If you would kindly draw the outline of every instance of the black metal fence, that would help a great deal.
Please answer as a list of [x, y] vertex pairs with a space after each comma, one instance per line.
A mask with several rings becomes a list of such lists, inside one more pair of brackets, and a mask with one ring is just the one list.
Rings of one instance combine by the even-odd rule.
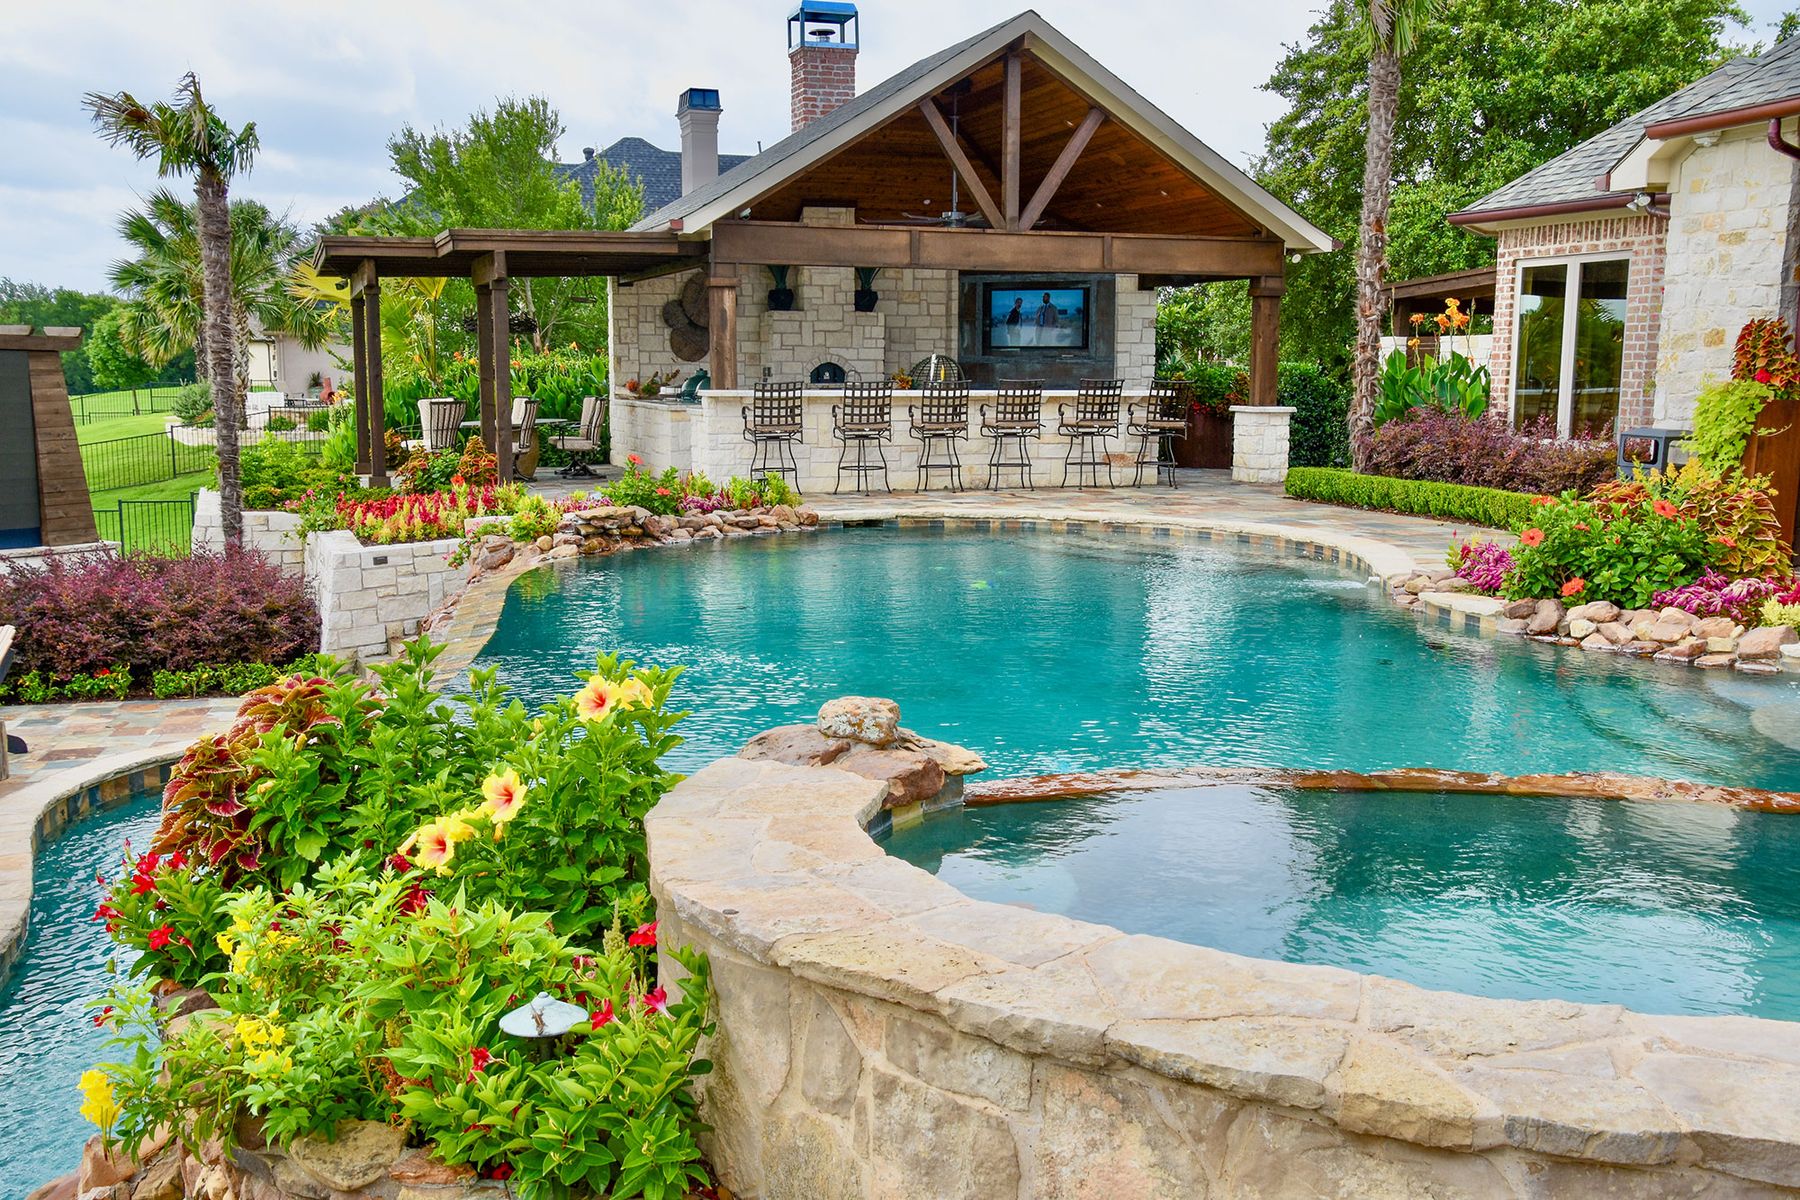
[[127, 416], [149, 414], [166, 414], [173, 411], [175, 400], [181, 385], [142, 388], [131, 391], [104, 392], [71, 397], [71, 411], [78, 424]]
[[80, 448], [89, 490], [97, 492], [168, 481], [184, 475], [210, 473], [216, 460], [216, 452], [211, 444], [189, 444], [177, 438], [173, 429], [163, 432], [85, 443]]
[[182, 557], [191, 552], [191, 534], [194, 518], [194, 496], [185, 499], [171, 500], [121, 500], [116, 507], [94, 510], [100, 539], [119, 543], [122, 553]]

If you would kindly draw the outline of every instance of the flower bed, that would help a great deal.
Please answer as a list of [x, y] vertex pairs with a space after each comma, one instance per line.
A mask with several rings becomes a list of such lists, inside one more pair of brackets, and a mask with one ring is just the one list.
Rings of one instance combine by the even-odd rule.
[[1571, 489], [1583, 492], [1612, 479], [1616, 473], [1614, 445], [1610, 439], [1559, 439], [1548, 424], [1513, 431], [1498, 415], [1472, 419], [1432, 407], [1420, 407], [1382, 425], [1368, 443], [1367, 473], [1409, 480], [1448, 482], [1530, 494], [1558, 494]]
[[[84, 1114], [101, 1126], [104, 1143], [88, 1156], [120, 1173], [174, 1171], [183, 1195], [245, 1188], [249, 1175], [281, 1185], [257, 1194], [312, 1195], [411, 1181], [507, 1180], [525, 1196], [678, 1196], [702, 1180], [691, 1080], [708, 1069], [695, 1050], [710, 1024], [707, 960], [659, 944], [649, 907], [643, 816], [676, 779], [658, 765], [681, 717], [665, 708], [674, 673], [602, 657], [581, 691], [531, 714], [488, 675], [477, 674], [458, 714], [432, 687], [433, 646], [419, 640], [369, 686], [343, 669], [287, 679], [248, 695], [230, 732], [197, 742], [171, 775], [154, 844], [128, 856], [95, 912], [118, 944], [142, 951], [133, 974], [94, 1005], [117, 1056], [83, 1078]], [[545, 996], [567, 1005], [544, 1038], [507, 1018]], [[358, 1145], [354, 1173], [331, 1143]], [[654, 978], [659, 956], [669, 985]]]

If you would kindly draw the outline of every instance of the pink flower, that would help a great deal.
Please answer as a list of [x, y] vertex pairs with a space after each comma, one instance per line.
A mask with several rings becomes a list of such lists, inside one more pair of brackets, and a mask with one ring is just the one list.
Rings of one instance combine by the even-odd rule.
[[173, 936], [173, 931], [170, 925], [164, 924], [151, 931], [148, 938], [149, 949], [160, 950], [168, 946]]
[[1668, 501], [1663, 499], [1658, 499], [1653, 502], [1653, 511], [1659, 516], [1666, 518], [1672, 518], [1676, 516], [1678, 511], [1676, 507]]
[[657, 922], [653, 921], [641, 926], [627, 938], [628, 945], [635, 946], [655, 947], [657, 943]]
[[1531, 528], [1524, 531], [1520, 536], [1520, 542], [1527, 547], [1535, 547], [1543, 543], [1545, 535], [1540, 528]]
[[668, 1012], [669, 1006], [665, 988], [658, 987], [644, 995], [642, 999], [643, 1006], [647, 1012], [657, 1015], [664, 1015]]

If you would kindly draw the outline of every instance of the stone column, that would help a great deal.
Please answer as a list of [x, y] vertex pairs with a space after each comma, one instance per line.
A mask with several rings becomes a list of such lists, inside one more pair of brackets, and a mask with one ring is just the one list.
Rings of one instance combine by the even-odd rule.
[[1233, 415], [1233, 453], [1232, 478], [1234, 482], [1255, 483], [1282, 483], [1286, 478], [1289, 456], [1290, 421], [1295, 407], [1267, 405], [1234, 405], [1230, 410]]

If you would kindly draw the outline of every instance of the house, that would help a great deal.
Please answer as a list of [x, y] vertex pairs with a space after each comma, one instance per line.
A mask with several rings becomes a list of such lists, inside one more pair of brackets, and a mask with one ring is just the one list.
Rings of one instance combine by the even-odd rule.
[[345, 374], [342, 365], [349, 357], [349, 346], [334, 342], [309, 349], [291, 334], [268, 332], [253, 317], [246, 350], [248, 361], [248, 388], [251, 393], [317, 394], [322, 381]]
[[1564, 434], [1658, 425], [1688, 427], [1696, 395], [1708, 381], [1728, 378], [1736, 333], [1751, 318], [1795, 315], [1800, 244], [1800, 147], [1793, 139], [1800, 110], [1800, 37], [1753, 58], [1740, 57], [1450, 216], [1452, 223], [1498, 238], [1491, 362], [1494, 404], [1520, 425], [1548, 416]]
[[[856, 90], [857, 8], [840, 0], [805, 0], [787, 19], [792, 134], [761, 153], [715, 175], [718, 99], [710, 89], [688, 89], [677, 108], [683, 122], [682, 193], [626, 231], [446, 230], [432, 238], [323, 237], [315, 266], [351, 280], [355, 359], [372, 377], [357, 395], [379, 391], [379, 283], [384, 276], [467, 276], [477, 288], [484, 438], [507, 464], [499, 417], [511, 403], [503, 333], [511, 279], [533, 276], [604, 276], [608, 282], [612, 443], [615, 460], [634, 453], [653, 469], [703, 470], [715, 479], [751, 473], [741, 413], [760, 379], [796, 380], [805, 387], [796, 479], [801, 489], [828, 489], [838, 481], [830, 415], [846, 381], [886, 379], [935, 354], [955, 361], [975, 390], [972, 411], [998, 383], [1024, 378], [1043, 382], [1049, 423], [1084, 378], [1119, 379], [1129, 399], [1153, 382], [1156, 290], [1165, 285], [1247, 278], [1252, 296], [1251, 402], [1235, 410], [1234, 476], [1268, 483], [1285, 475], [1289, 410], [1275, 405], [1279, 311], [1288, 257], [1331, 250], [1332, 240], [1159, 110], [1037, 14], [1028, 11], [939, 51], [864, 92]], [[705, 366], [711, 382], [693, 401], [629, 385]], [[897, 434], [888, 451], [900, 481], [918, 459], [904, 432], [909, 392], [894, 394]], [[367, 468], [382, 475], [379, 406], [359, 410]], [[1040, 453], [1060, 459], [1064, 447], [1050, 434]], [[989, 447], [978, 437], [966, 454], [985, 458]], [[1011, 322], [1006, 305], [1032, 317]]]
[[[683, 191], [684, 156], [689, 150], [691, 115], [712, 112], [711, 126], [716, 130], [719, 101], [717, 90], [691, 89], [684, 93], [677, 115], [683, 126], [683, 149], [666, 151], [639, 137], [623, 137], [601, 151], [584, 146], [582, 163], [553, 164], [559, 178], [574, 181], [581, 189], [583, 202], [591, 209], [594, 202], [594, 186], [598, 166], [602, 164], [624, 172], [643, 188], [644, 212], [649, 213], [678, 199]], [[749, 155], [718, 153], [716, 134], [708, 148], [717, 161], [708, 178], [731, 169], [748, 159]], [[694, 93], [703, 93], [702, 100], [711, 102], [704, 108], [690, 109], [687, 103]]]

